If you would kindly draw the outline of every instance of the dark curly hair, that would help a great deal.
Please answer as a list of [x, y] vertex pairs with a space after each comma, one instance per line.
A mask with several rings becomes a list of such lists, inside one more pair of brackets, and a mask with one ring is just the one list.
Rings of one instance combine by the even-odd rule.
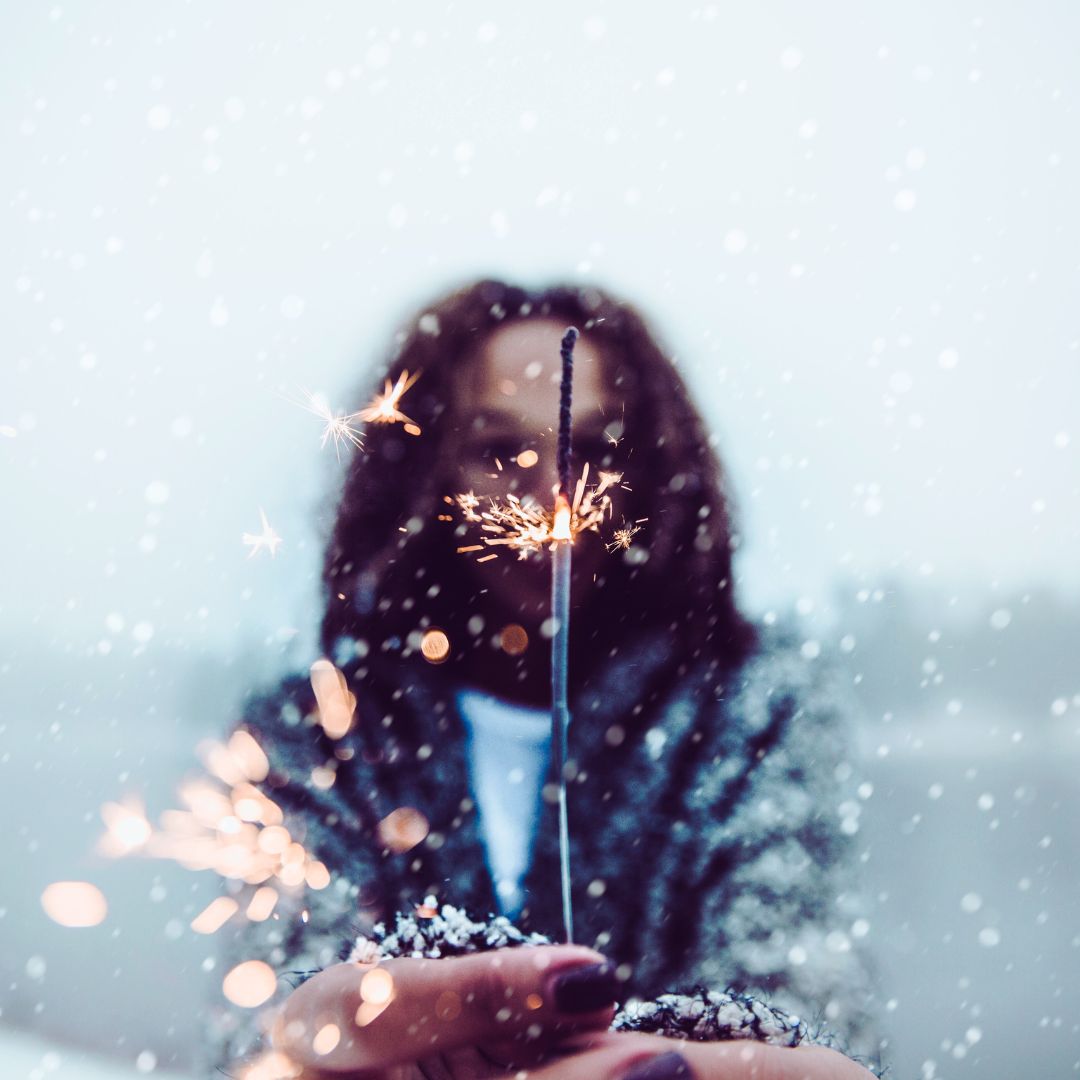
[[628, 520], [649, 518], [630, 553], [610, 554], [596, 583], [595, 603], [576, 615], [571, 632], [571, 689], [580, 689], [612, 651], [644, 631], [675, 638], [680, 659], [709, 658], [720, 674], [737, 666], [754, 646], [755, 632], [736, 607], [732, 577], [733, 527], [725, 476], [683, 382], [639, 312], [599, 288], [558, 285], [532, 290], [494, 280], [481, 280], [452, 291], [419, 310], [397, 333], [387, 365], [363, 399], [405, 370], [423, 374], [401, 405], [423, 430], [420, 438], [406, 433], [400, 424], [368, 426], [364, 452], [353, 454], [324, 557], [322, 647], [331, 658], [371, 652], [415, 654], [424, 626], [445, 628], [453, 647], [443, 670], [448, 676], [478, 640], [465, 627], [477, 608], [477, 591], [454, 549], [464, 542], [458, 520], [447, 521], [439, 468], [466, 364], [490, 332], [513, 321], [543, 316], [576, 326], [607, 360], [606, 369], [625, 404], [624, 437], [597, 466], [625, 470], [631, 492], [618, 491], [618, 512]]

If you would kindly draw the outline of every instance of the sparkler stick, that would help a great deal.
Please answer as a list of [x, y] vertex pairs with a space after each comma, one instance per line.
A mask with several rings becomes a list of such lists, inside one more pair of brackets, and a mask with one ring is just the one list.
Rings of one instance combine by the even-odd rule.
[[571, 895], [566, 770], [568, 751], [567, 733], [569, 721], [567, 692], [570, 588], [572, 551], [570, 523], [571, 408], [573, 363], [573, 349], [578, 336], [577, 328], [569, 327], [561, 342], [562, 373], [561, 377], [557, 453], [559, 490], [557, 495], [552, 540], [552, 614], [555, 629], [551, 650], [552, 708], [552, 745], [559, 786], [559, 829], [560, 869], [564, 931], [567, 943], [573, 942], [573, 917]]
[[[446, 504], [459, 510], [465, 521], [480, 526], [479, 542], [457, 547], [459, 554], [490, 550], [476, 561], [485, 562], [498, 556], [492, 549], [505, 548], [515, 551], [521, 560], [550, 547], [552, 560], [551, 624], [552, 752], [558, 775], [561, 898], [566, 941], [573, 941], [567, 791], [568, 726], [570, 720], [567, 697], [570, 588], [573, 538], [584, 532], [600, 532], [602, 523], [611, 516], [611, 491], [624, 486], [622, 472], [598, 470], [598, 479], [590, 485], [587, 461], [571, 493], [571, 449], [573, 349], [579, 335], [575, 327], [567, 328], [561, 343], [562, 370], [557, 445], [558, 488], [553, 511], [509, 493], [504, 501], [489, 497], [487, 507], [472, 491], [444, 497]], [[646, 519], [642, 518], [615, 531], [613, 540], [606, 544], [609, 551], [627, 550]], [[439, 520], [452, 521], [452, 516], [443, 514]]]

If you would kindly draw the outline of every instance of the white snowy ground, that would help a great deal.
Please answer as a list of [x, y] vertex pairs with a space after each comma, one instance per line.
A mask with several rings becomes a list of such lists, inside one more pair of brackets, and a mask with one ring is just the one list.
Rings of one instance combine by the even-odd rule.
[[181, 1074], [160, 1069], [147, 1057], [126, 1062], [115, 1059], [107, 1059], [80, 1049], [58, 1047], [52, 1042], [0, 1027], [0, 1059], [2, 1063], [4, 1080], [137, 1080], [149, 1075], [160, 1080], [178, 1080]]

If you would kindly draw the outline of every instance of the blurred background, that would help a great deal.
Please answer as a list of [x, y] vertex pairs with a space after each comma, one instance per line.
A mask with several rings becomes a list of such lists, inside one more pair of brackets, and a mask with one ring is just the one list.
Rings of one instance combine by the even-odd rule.
[[[811, 652], [845, 665], [859, 698], [857, 827], [897, 1078], [1067, 1076], [1080, 1069], [1080, 795], [1080, 432], [1079, 11], [1074, 4], [771, 5], [554, 3], [526, 10], [468, 0], [452, 4], [7, 4], [0, 50], [2, 185], [0, 428], [0, 1051], [5, 1078], [189, 1076], [207, 1009], [222, 995], [214, 942], [188, 925], [218, 890], [214, 875], [96, 853], [102, 803], [137, 796], [155, 816], [198, 765], [196, 743], [227, 728], [244, 691], [314, 658], [319, 551], [340, 469], [315, 417], [284, 399], [305, 386], [341, 410], [357, 408], [399, 322], [444, 288], [479, 274], [598, 283], [624, 294], [649, 315], [695, 391], [733, 478], [742, 529], [738, 566], [744, 606], [757, 616], [802, 619]], [[108, 916], [94, 928], [64, 929], [45, 915], [39, 896], [52, 881], [90, 880], [107, 898]], [[241, 534], [260, 532], [260, 509], [284, 542], [250, 560]]]

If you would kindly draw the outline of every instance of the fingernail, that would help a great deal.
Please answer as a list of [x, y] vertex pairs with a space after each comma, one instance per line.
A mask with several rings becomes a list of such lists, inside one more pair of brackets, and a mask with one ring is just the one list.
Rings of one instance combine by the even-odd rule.
[[558, 1012], [573, 1014], [589, 1012], [614, 1004], [618, 995], [618, 984], [614, 965], [606, 962], [581, 967], [552, 976], [550, 985]]
[[623, 1076], [623, 1080], [682, 1080], [690, 1080], [693, 1076], [689, 1063], [681, 1054], [673, 1051], [653, 1058], [634, 1067]]

